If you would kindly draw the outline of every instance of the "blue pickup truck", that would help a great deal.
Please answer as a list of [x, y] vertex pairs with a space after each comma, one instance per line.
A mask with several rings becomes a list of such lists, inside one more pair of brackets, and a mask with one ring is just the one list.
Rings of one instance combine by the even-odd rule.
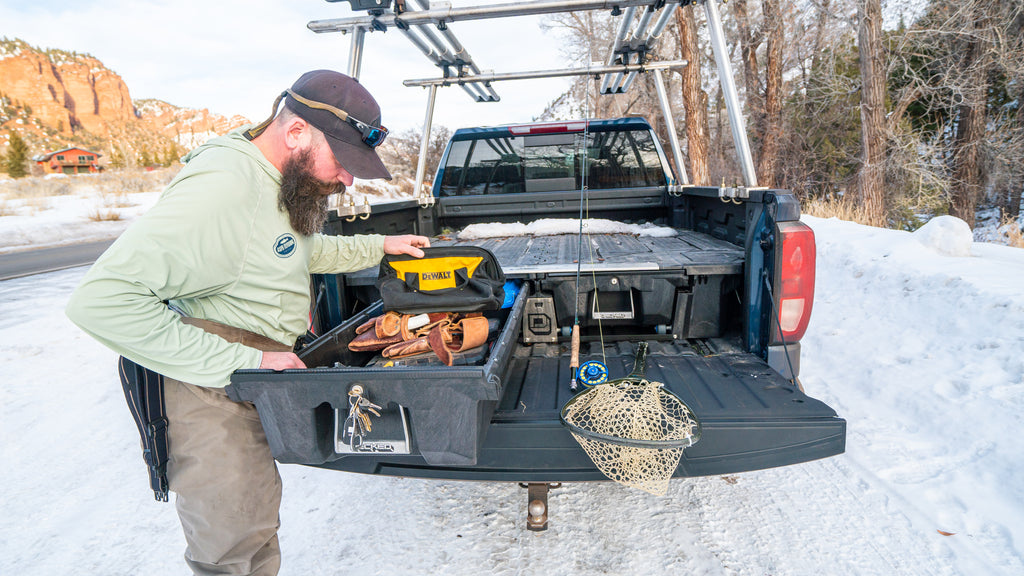
[[[716, 187], [676, 186], [663, 149], [646, 119], [630, 118], [460, 129], [451, 137], [433, 182], [433, 202], [407, 201], [378, 205], [364, 218], [332, 216], [326, 227], [329, 234], [414, 233], [430, 236], [434, 246], [478, 245], [491, 250], [518, 291], [503, 309], [487, 313], [492, 329], [487, 344], [446, 367], [429, 354], [391, 362], [375, 353], [348, 350], [356, 328], [382, 312], [376, 269], [314, 278], [315, 332], [299, 353], [309, 369], [278, 372], [254, 370], [236, 372], [227, 393], [257, 406], [273, 452], [278, 461], [367, 474], [536, 484], [605, 479], [559, 420], [559, 411], [572, 396], [568, 328], [578, 322], [581, 335], [580, 361], [601, 360], [612, 379], [630, 372], [639, 342], [649, 345], [647, 377], [663, 383], [692, 409], [704, 427], [700, 442], [685, 450], [674, 477], [719, 475], [799, 463], [844, 452], [846, 423], [832, 408], [804, 393], [799, 381], [800, 342], [808, 323], [814, 296], [815, 253], [813, 232], [799, 221], [799, 206], [791, 192], [750, 188], [741, 196]], [[600, 233], [549, 235], [520, 235], [459, 239], [468, 225], [579, 218], [582, 201], [585, 218], [655, 226], [672, 234]], [[354, 387], [380, 408], [370, 432], [356, 444], [345, 424]]]

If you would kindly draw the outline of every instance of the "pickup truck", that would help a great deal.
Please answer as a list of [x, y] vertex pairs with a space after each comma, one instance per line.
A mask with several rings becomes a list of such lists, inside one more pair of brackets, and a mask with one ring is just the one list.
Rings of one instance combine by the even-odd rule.
[[[720, 475], [799, 463], [843, 453], [847, 423], [828, 406], [804, 393], [798, 379], [800, 344], [813, 306], [815, 265], [813, 232], [799, 221], [799, 204], [789, 191], [769, 189], [733, 189], [675, 185], [664, 150], [645, 118], [628, 118], [461, 129], [453, 134], [433, 179], [433, 202], [406, 201], [377, 205], [361, 217], [333, 214], [325, 228], [330, 234], [415, 233], [430, 236], [433, 246], [479, 245], [491, 251], [519, 290], [506, 308], [488, 313], [493, 329], [487, 345], [461, 355], [450, 368], [430, 356], [387, 362], [374, 353], [349, 351], [357, 327], [382, 312], [375, 269], [314, 278], [312, 315], [317, 334], [298, 353], [309, 369], [280, 371], [236, 371], [227, 390], [233, 400], [255, 402], [276, 460], [358, 473], [413, 477], [540, 484], [606, 480], [559, 420], [559, 411], [572, 396], [568, 329], [579, 319], [582, 361], [602, 360], [612, 379], [629, 373], [640, 341], [649, 344], [647, 377], [663, 383], [691, 408], [702, 424], [702, 439], [685, 451], [674, 477]], [[534, 222], [543, 219], [579, 219], [582, 201], [585, 218], [671, 228], [671, 234], [592, 233], [460, 239], [460, 232], [473, 224]], [[356, 445], [345, 425], [353, 387], [360, 386], [363, 397], [381, 407], [370, 432]]]

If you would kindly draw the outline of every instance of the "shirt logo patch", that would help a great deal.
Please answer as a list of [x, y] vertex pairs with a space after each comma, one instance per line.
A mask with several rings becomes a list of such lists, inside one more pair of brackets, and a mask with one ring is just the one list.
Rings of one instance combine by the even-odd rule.
[[285, 258], [289, 257], [294, 253], [296, 246], [296, 241], [293, 235], [289, 233], [285, 233], [277, 238], [274, 245], [274, 250], [277, 256], [281, 258]]

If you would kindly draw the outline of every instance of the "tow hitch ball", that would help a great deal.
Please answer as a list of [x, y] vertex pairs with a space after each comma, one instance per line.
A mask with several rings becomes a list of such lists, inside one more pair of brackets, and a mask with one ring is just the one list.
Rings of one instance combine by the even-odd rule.
[[527, 489], [528, 493], [527, 516], [527, 521], [526, 526], [528, 531], [543, 531], [548, 529], [548, 495], [549, 489], [561, 487], [561, 483], [519, 483], [520, 487]]

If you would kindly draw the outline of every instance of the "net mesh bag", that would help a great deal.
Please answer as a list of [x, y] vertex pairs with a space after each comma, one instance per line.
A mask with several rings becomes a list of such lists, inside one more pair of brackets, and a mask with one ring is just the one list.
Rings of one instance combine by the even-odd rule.
[[570, 400], [562, 410], [562, 420], [589, 457], [602, 473], [615, 482], [643, 490], [654, 495], [665, 495], [669, 480], [679, 464], [684, 449], [699, 440], [700, 427], [696, 418], [687, 406], [660, 383], [641, 378], [627, 378], [595, 386]]

